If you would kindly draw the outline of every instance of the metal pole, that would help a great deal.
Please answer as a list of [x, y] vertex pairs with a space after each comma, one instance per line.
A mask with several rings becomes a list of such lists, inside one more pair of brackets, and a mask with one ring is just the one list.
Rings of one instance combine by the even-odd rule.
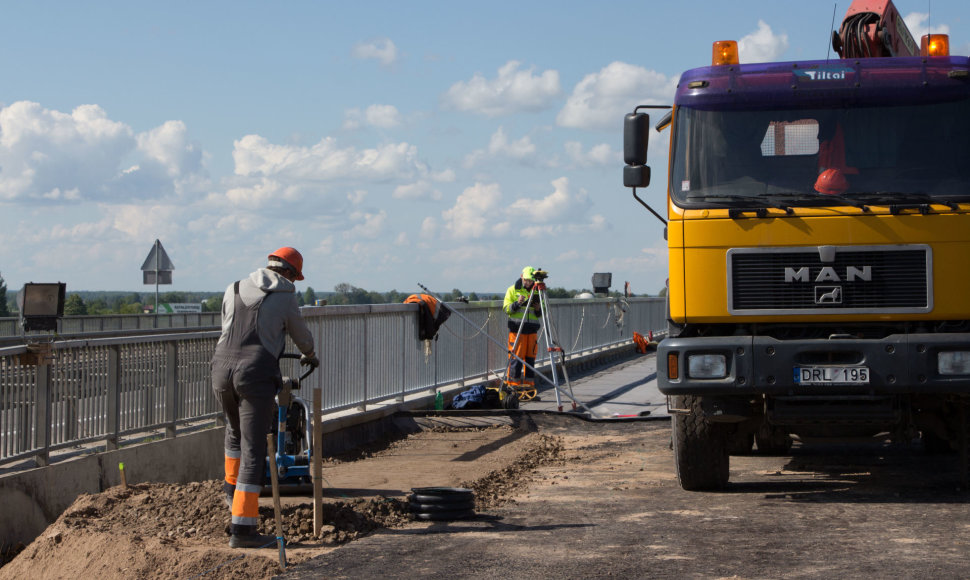
[[155, 307], [154, 312], [156, 317], [154, 327], [157, 328], [157, 321], [159, 301], [159, 251], [160, 241], [156, 238], [155, 245]]

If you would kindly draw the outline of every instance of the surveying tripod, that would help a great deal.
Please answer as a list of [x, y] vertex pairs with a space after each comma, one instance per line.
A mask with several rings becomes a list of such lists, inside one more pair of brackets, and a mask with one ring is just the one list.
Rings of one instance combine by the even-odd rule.
[[[565, 353], [559, 341], [549, 313], [545, 280], [548, 274], [540, 269], [534, 272], [535, 282], [523, 307], [526, 313], [537, 303], [539, 307], [541, 327], [548, 353], [553, 385], [557, 403], [558, 410], [562, 412], [562, 402], [560, 396], [559, 370], [561, 370], [569, 398], [573, 401], [573, 410], [577, 409], [565, 364]], [[516, 355], [517, 348], [522, 336], [522, 331], [528, 316], [524, 314], [512, 344], [509, 348], [509, 357], [503, 382], [507, 388], [499, 395], [514, 391], [520, 401], [527, 401], [535, 399], [537, 394], [536, 384], [518, 383], [510, 380], [509, 374], [512, 368], [514, 358], [521, 362], [523, 372], [528, 365], [523, 359]]]

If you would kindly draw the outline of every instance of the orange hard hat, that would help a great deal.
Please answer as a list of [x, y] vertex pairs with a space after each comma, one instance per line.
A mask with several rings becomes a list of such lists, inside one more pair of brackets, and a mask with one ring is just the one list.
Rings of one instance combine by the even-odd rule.
[[849, 187], [848, 181], [841, 170], [835, 168], [831, 168], [822, 172], [818, 177], [815, 183], [815, 190], [822, 194], [833, 195], [837, 195], [845, 192]]
[[274, 258], [284, 262], [288, 267], [296, 272], [297, 276], [296, 280], [305, 280], [302, 272], [303, 258], [299, 251], [291, 247], [282, 247], [269, 255], [268, 259], [272, 262]]

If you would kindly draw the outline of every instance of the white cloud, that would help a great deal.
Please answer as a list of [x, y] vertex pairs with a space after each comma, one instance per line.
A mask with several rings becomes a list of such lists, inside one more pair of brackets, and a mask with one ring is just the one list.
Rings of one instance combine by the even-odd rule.
[[353, 48], [352, 53], [355, 58], [364, 59], [375, 59], [382, 65], [386, 67], [396, 63], [398, 56], [397, 49], [394, 43], [388, 38], [382, 38], [367, 42], [357, 43]]
[[365, 199], [367, 195], [367, 190], [356, 189], [347, 194], [347, 198], [350, 203], [354, 205], [358, 205], [362, 203]]
[[445, 231], [452, 237], [458, 239], [479, 238], [496, 231], [496, 227], [502, 228], [501, 220], [495, 218], [501, 218], [501, 204], [502, 194], [499, 184], [487, 184], [477, 183], [463, 191], [458, 197], [454, 206], [442, 213]]
[[397, 108], [392, 105], [383, 105], [376, 104], [368, 106], [364, 111], [358, 108], [348, 109], [345, 113], [345, 120], [342, 128], [349, 130], [354, 130], [366, 125], [384, 129], [388, 129], [396, 127], [401, 124], [401, 116]]
[[535, 239], [565, 233], [575, 235], [603, 229], [606, 219], [599, 215], [587, 216], [588, 211], [592, 204], [585, 190], [572, 192], [568, 178], [562, 177], [552, 181], [553, 192], [541, 199], [521, 198], [512, 203], [508, 210], [510, 216], [527, 216], [527, 226], [521, 229], [521, 235], [526, 238]]
[[392, 197], [398, 199], [407, 199], [412, 200], [425, 199], [438, 200], [442, 198], [442, 192], [438, 190], [427, 180], [420, 180], [414, 183], [398, 185], [392, 193]]
[[456, 176], [455, 171], [449, 168], [438, 172], [432, 172], [430, 177], [433, 181], [445, 183], [450, 183], [456, 181]]
[[518, 140], [510, 141], [503, 127], [499, 127], [491, 137], [487, 149], [477, 149], [465, 157], [464, 166], [471, 167], [488, 158], [506, 158], [518, 161], [527, 161], [533, 159], [536, 153], [536, 146], [528, 136], [524, 136]]
[[350, 214], [349, 219], [354, 225], [351, 229], [344, 233], [344, 237], [350, 239], [375, 239], [379, 237], [384, 233], [387, 216], [386, 211], [382, 210], [376, 213], [364, 212], [354, 212]]
[[425, 174], [428, 170], [418, 159], [416, 147], [407, 143], [385, 144], [373, 149], [338, 148], [335, 138], [327, 137], [312, 147], [273, 144], [260, 135], [248, 135], [234, 142], [235, 174], [242, 176], [276, 176], [290, 180], [314, 180], [329, 181], [343, 179], [378, 181], [390, 179], [407, 179], [419, 174]]
[[512, 60], [501, 67], [496, 78], [489, 80], [477, 72], [469, 82], [458, 82], [451, 86], [442, 97], [443, 106], [456, 110], [477, 113], [492, 117], [506, 115], [524, 111], [531, 112], [539, 111], [549, 108], [555, 99], [559, 98], [561, 91], [558, 71], [552, 70], [543, 71], [539, 76], [534, 74], [534, 67], [526, 70], [519, 70], [520, 62]]
[[927, 34], [949, 34], [950, 30], [948, 25], [938, 23], [932, 24], [932, 31], [930, 28], [931, 24], [929, 14], [914, 12], [904, 16], [904, 21], [914, 40], [917, 46], [920, 46], [921, 37]]
[[603, 143], [593, 146], [587, 151], [583, 151], [581, 143], [572, 141], [564, 143], [564, 148], [568, 157], [575, 165], [580, 167], [603, 166], [619, 166], [622, 162], [622, 157], [619, 152], [613, 150], [609, 144]]
[[738, 42], [739, 58], [742, 63], [769, 62], [777, 61], [789, 46], [787, 34], [776, 35], [768, 24], [759, 19], [758, 24], [758, 30], [743, 37]]
[[556, 121], [559, 126], [593, 130], [621, 131], [623, 117], [639, 104], [668, 104], [672, 102], [678, 79], [637, 66], [617, 61], [610, 64], [597, 73], [590, 74], [577, 84], [562, 110], [557, 115]]
[[0, 200], [15, 201], [43, 200], [75, 202], [85, 200], [152, 199], [201, 187], [205, 185], [204, 154], [199, 146], [189, 141], [185, 125], [180, 121], [169, 121], [158, 127], [137, 135], [126, 124], [109, 119], [105, 111], [97, 105], [81, 105], [69, 114], [44, 108], [36, 102], [20, 101], [0, 109]]
[[[592, 204], [585, 190], [572, 191], [568, 178], [562, 177], [552, 181], [553, 191], [541, 199], [522, 197], [509, 204], [503, 203], [500, 185], [478, 183], [464, 190], [453, 207], [442, 212], [445, 234], [452, 239], [476, 239], [490, 237], [496, 238], [514, 235], [532, 239], [565, 233], [574, 235], [603, 230], [607, 227], [604, 217], [597, 215], [589, 216], [588, 212]], [[436, 233], [428, 227], [426, 233], [431, 234]]]
[[433, 238], [437, 235], [438, 229], [438, 224], [434, 217], [428, 216], [422, 222], [420, 232], [420, 236], [425, 239]]
[[197, 145], [189, 142], [187, 136], [187, 129], [183, 121], [168, 121], [159, 127], [138, 135], [136, 139], [140, 150], [145, 153], [146, 157], [161, 166], [169, 177], [178, 177], [186, 172], [195, 172], [201, 170], [202, 157], [201, 150]]
[[334, 249], [334, 243], [333, 236], [327, 236], [327, 237], [320, 239], [317, 245], [312, 249], [313, 253], [321, 255], [329, 255], [333, 253]]

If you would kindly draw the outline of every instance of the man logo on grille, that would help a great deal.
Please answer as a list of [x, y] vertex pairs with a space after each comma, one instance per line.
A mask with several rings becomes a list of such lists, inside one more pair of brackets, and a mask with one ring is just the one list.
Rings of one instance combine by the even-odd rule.
[[842, 304], [842, 291], [840, 286], [815, 286], [815, 300], [816, 304]]

